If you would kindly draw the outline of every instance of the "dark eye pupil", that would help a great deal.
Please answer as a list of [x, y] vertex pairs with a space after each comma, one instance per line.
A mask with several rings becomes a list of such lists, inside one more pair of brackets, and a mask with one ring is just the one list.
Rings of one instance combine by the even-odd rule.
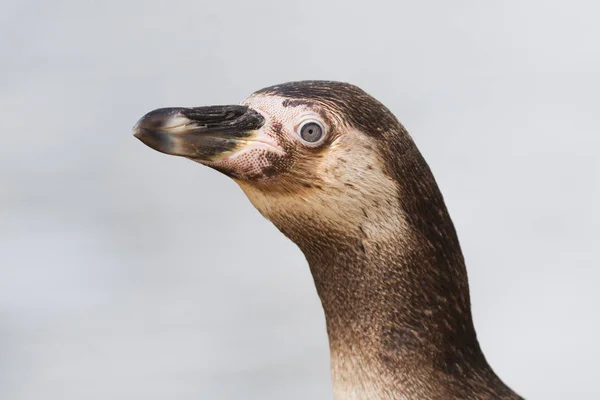
[[308, 142], [317, 142], [322, 136], [323, 132], [321, 127], [318, 123], [311, 122], [304, 125], [301, 129], [300, 136], [301, 134], [302, 139]]

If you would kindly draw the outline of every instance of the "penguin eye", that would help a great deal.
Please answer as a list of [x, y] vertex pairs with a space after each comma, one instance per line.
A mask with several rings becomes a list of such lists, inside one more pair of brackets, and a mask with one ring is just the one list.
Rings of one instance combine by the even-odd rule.
[[302, 140], [308, 143], [314, 143], [319, 141], [323, 136], [323, 128], [318, 122], [310, 121], [303, 124], [300, 128], [299, 134]]

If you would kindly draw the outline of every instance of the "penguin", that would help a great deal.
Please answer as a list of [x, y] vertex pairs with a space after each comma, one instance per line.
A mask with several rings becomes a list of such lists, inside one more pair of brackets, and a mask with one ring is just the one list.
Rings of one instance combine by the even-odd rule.
[[466, 267], [456, 231], [432, 172], [405, 128], [388, 108], [361, 89], [348, 83], [329, 81], [300, 81], [276, 85], [256, 91], [239, 105], [163, 108], [151, 111], [134, 125], [134, 136], [157, 151], [190, 159], [219, 171], [235, 181], [258, 211], [299, 247], [307, 259], [324, 311], [330, 348], [331, 372], [335, 400], [416, 399], [522, 399], [494, 373], [486, 360], [477, 339], [472, 317]]

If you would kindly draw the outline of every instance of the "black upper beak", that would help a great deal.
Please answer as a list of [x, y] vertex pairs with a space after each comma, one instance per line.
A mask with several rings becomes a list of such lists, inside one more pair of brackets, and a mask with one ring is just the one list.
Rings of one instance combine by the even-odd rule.
[[134, 127], [134, 135], [144, 143], [155, 150], [168, 154], [186, 157], [204, 161], [209, 161], [222, 154], [228, 153], [245, 144], [247, 138], [253, 136], [264, 123], [264, 117], [260, 114], [246, 106], [236, 105], [227, 105], [223, 106], [212, 106], [189, 108], [163, 108], [152, 111], [143, 116]]

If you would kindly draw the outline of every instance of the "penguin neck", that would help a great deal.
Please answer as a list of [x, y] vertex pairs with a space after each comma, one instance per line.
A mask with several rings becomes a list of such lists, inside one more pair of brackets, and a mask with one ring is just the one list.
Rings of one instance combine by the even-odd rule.
[[317, 191], [281, 194], [257, 189], [242, 183], [242, 187], [254, 205], [303, 251], [308, 261], [325, 314], [331, 353], [331, 368], [336, 400], [364, 399], [447, 398], [490, 398], [509, 399], [518, 398], [496, 376], [488, 365], [479, 347], [472, 321], [467, 276], [463, 257], [454, 227], [434, 178], [418, 151], [405, 152], [400, 148], [387, 158], [385, 174], [373, 175], [369, 178], [347, 182], [342, 180], [353, 177], [352, 171], [338, 174], [338, 179], [329, 181]]
[[309, 237], [291, 236], [303, 251], [308, 261], [325, 314], [331, 354], [331, 369], [336, 399], [407, 398], [442, 398], [450, 394], [459, 396], [474, 391], [470, 387], [496, 388], [494, 393], [511, 393], [496, 376], [488, 365], [480, 349], [472, 321], [467, 277], [463, 257], [452, 222], [436, 185], [434, 192], [418, 205], [424, 213], [411, 214], [400, 206], [395, 214], [408, 216], [393, 231], [381, 236], [368, 234], [377, 231], [380, 220], [366, 218], [358, 223], [356, 230], [335, 231], [315, 228], [302, 231], [312, 233]]
[[353, 398], [349, 393], [354, 393], [357, 398], [367, 398], [366, 393], [379, 393], [382, 389], [399, 390], [416, 381], [431, 381], [431, 374], [468, 363], [469, 368], [485, 362], [478, 345], [471, 318], [466, 281], [457, 271], [464, 269], [460, 255], [449, 255], [440, 259], [424, 258], [428, 250], [421, 248], [405, 249], [402, 244], [374, 242], [364, 239], [348, 237], [323, 253], [305, 252], [325, 314], [331, 354], [331, 366], [335, 392], [345, 394], [335, 397], [340, 399]]

